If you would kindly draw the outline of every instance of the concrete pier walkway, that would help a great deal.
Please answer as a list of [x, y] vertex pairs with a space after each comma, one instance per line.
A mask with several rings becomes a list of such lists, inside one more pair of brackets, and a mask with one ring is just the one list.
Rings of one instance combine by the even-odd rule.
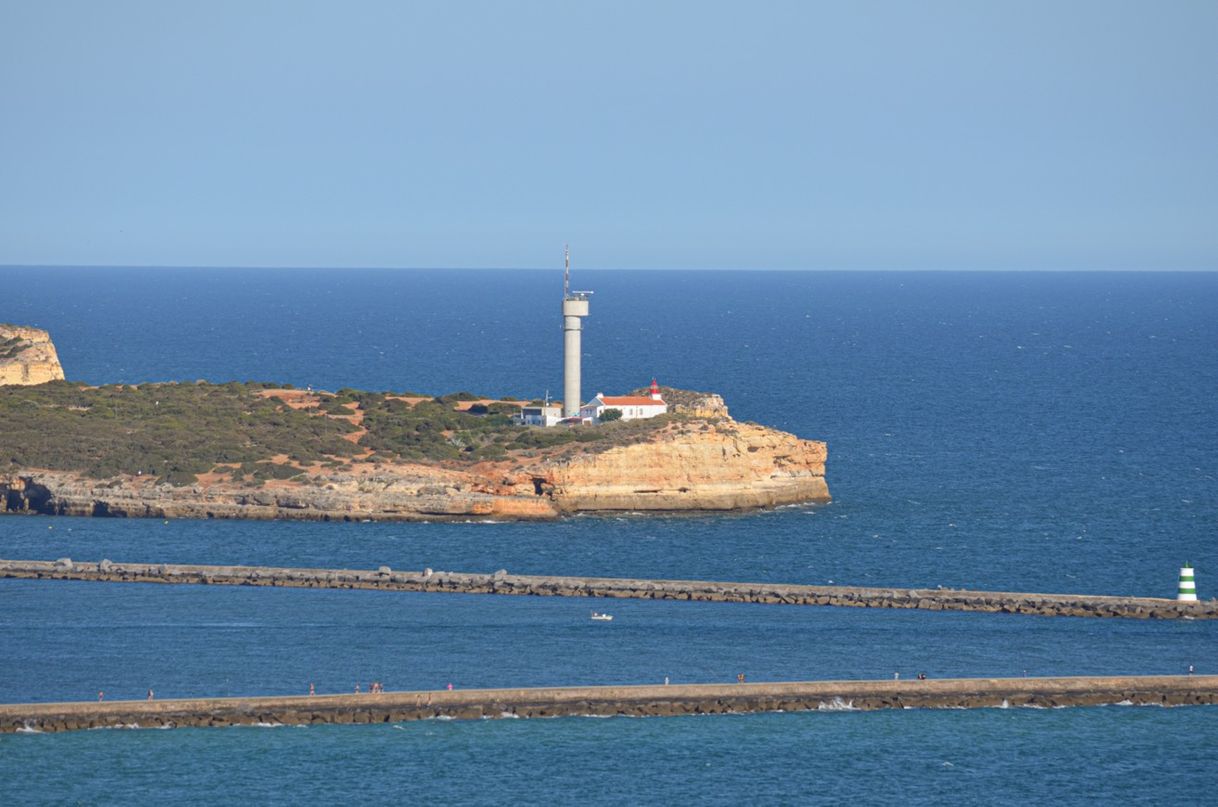
[[834, 681], [574, 687], [386, 692], [378, 694], [26, 704], [0, 704], [0, 734], [27, 731], [53, 732], [95, 728], [155, 728], [200, 726], [346, 724], [392, 723], [431, 718], [472, 719], [510, 717], [611, 716], [659, 716], [786, 711], [833, 711], [896, 708], [983, 708], [1093, 706], [1107, 704], [1172, 706], [1218, 704], [1218, 676], [1128, 676], [982, 679]]
[[54, 561], [0, 560], [0, 578], [122, 582], [356, 589], [479, 594], [650, 599], [964, 611], [1062, 616], [1155, 619], [1218, 619], [1218, 599], [1182, 603], [1171, 599], [1073, 594], [1052, 594], [941, 589], [800, 585], [793, 584], [512, 575], [503, 570], [490, 575], [435, 571], [395, 571], [384, 565], [376, 570], [327, 569], [122, 563], [107, 560], [83, 562], [64, 558]]

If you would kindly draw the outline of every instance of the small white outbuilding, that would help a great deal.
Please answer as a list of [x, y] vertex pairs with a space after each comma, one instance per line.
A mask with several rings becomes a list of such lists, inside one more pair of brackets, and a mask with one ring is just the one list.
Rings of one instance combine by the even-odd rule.
[[520, 413], [516, 417], [517, 422], [522, 425], [540, 426], [547, 427], [555, 425], [562, 419], [561, 405], [548, 403], [543, 405], [526, 405], [522, 407]]

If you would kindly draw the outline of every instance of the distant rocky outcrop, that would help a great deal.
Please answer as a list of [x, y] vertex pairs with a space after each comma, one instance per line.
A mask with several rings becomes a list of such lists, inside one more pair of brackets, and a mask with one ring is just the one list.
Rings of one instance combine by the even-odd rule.
[[49, 335], [46, 331], [34, 328], [0, 323], [0, 385], [34, 385], [64, 379], [64, 373]]

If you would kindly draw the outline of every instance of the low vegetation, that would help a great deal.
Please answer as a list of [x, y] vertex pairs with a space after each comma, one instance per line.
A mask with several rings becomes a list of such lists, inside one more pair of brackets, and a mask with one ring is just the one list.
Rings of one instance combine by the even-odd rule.
[[7, 360], [14, 358], [28, 347], [28, 341], [20, 337], [14, 336], [6, 338], [0, 338], [0, 361]]
[[354, 462], [466, 463], [524, 457], [570, 445], [598, 449], [644, 440], [679, 416], [665, 416], [642, 421], [618, 421], [597, 426], [539, 428], [515, 426], [509, 416], [518, 409], [510, 402], [472, 403], [483, 400], [467, 391], [418, 401], [423, 396], [342, 389], [335, 393], [308, 393], [295, 409], [266, 390], [285, 389], [283, 385], [261, 383], [108, 385], [96, 388], [63, 381], [34, 386], [0, 386], [0, 474], [30, 468], [77, 471], [94, 478], [145, 474], [173, 484], [194, 484], [198, 474], [215, 472], [251, 484], [297, 476], [309, 466], [339, 467]]
[[293, 410], [258, 395], [264, 384], [155, 384], [135, 386], [116, 385], [92, 388], [61, 381], [35, 386], [0, 386], [0, 472], [30, 467], [80, 471], [92, 477], [104, 478], [121, 474], [152, 475], [175, 483], [194, 482], [194, 475], [210, 471], [219, 464], [259, 463], [280, 454], [304, 462], [356, 454], [360, 449], [342, 437], [355, 429], [350, 423]]

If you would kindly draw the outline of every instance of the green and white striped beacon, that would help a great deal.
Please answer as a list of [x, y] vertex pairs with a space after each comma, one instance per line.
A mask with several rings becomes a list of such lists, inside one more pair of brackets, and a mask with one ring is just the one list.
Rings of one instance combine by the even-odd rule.
[[1180, 569], [1179, 582], [1177, 601], [1192, 602], [1197, 602], [1194, 575], [1194, 570], [1191, 564], [1187, 563]]

